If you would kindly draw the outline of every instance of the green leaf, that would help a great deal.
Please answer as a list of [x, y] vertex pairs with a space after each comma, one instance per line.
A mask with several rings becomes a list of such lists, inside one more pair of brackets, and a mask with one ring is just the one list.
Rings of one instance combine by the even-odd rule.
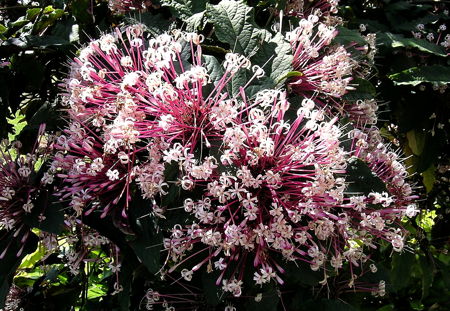
[[421, 174], [423, 179], [423, 182], [425, 186], [427, 193], [430, 193], [432, 190], [434, 186], [434, 182], [436, 181], [435, 170], [436, 172], [436, 167], [433, 165], [430, 166], [430, 167]]
[[101, 285], [103, 284], [93, 283], [88, 289], [87, 298], [88, 300], [92, 300], [97, 298], [102, 297], [107, 295], [107, 288], [104, 288], [106, 287]]
[[252, 63], [260, 66], [265, 70], [265, 75], [259, 82], [267, 88], [273, 88], [287, 78], [298, 72], [294, 72], [292, 65], [293, 58], [291, 45], [285, 39], [281, 34], [277, 33], [270, 41], [264, 43], [252, 59]]
[[347, 94], [345, 94], [343, 98], [346, 100], [354, 101], [368, 99], [373, 99], [376, 95], [376, 89], [371, 82], [368, 81], [364, 79], [358, 78], [357, 78], [352, 81], [352, 84], [356, 85], [354, 90], [349, 91]]
[[241, 1], [225, 0], [216, 5], [207, 5], [206, 14], [208, 21], [214, 25], [217, 38], [222, 42], [229, 44], [231, 50], [238, 53], [248, 56], [257, 51], [262, 43], [261, 40], [266, 36], [266, 32], [255, 25], [253, 14], [253, 9]]
[[418, 226], [424, 230], [425, 232], [430, 233], [435, 225], [435, 221], [434, 220], [437, 216], [435, 209], [430, 211], [422, 211], [419, 216], [419, 217], [416, 218], [416, 222]]
[[265, 68], [270, 69], [270, 73], [269, 75], [270, 79], [276, 83], [278, 83], [285, 79], [283, 78], [289, 74], [287, 73], [292, 73], [293, 67], [292, 68], [293, 57], [292, 52], [292, 48], [289, 42], [279, 33], [277, 33], [274, 38], [269, 41], [270, 44], [272, 42], [276, 44], [276, 46], [274, 50], [275, 56], [272, 62], [269, 62]]
[[20, 242], [23, 237], [23, 233], [14, 237], [14, 232], [9, 232], [1, 231], [0, 235], [2, 238], [0, 241], [0, 253], [5, 252], [4, 257], [0, 261], [0, 308], [4, 308], [5, 299], [8, 293], [14, 274], [22, 259], [29, 253], [33, 252], [36, 248], [38, 239], [34, 233], [28, 232], [29, 236], [24, 242]]
[[271, 288], [271, 289], [265, 291], [261, 293], [262, 295], [262, 299], [258, 302], [253, 299], [249, 299], [245, 304], [245, 310], [252, 311], [274, 311], [278, 310], [277, 308], [280, 301], [277, 291], [275, 289]]
[[186, 21], [195, 14], [204, 11], [206, 8], [206, 0], [162, 0], [161, 3], [164, 6], [169, 7], [173, 15], [185, 21]]
[[333, 41], [342, 45], [347, 46], [356, 43], [359, 45], [363, 46], [367, 44], [366, 40], [362, 37], [359, 31], [350, 29], [347, 28], [342, 26], [337, 26], [338, 34], [334, 39]]
[[66, 42], [68, 44], [79, 40], [79, 25], [78, 25], [73, 17], [63, 21], [58, 22], [54, 27], [52, 31], [52, 35], [56, 37], [63, 38]]
[[417, 24], [424, 24], [424, 25], [436, 23], [436, 22], [440, 20], [438, 15], [431, 14], [427, 14], [426, 16], [413, 20], [407, 20], [403, 23], [397, 24], [393, 26], [397, 33], [397, 31], [405, 31], [409, 33], [413, 30], [416, 29]]
[[390, 276], [391, 276], [391, 283], [394, 290], [398, 291], [406, 287], [409, 283], [411, 276], [411, 272], [413, 268], [415, 261], [415, 257], [414, 253], [406, 252], [400, 254], [396, 252], [393, 256], [392, 263], [392, 268]]
[[71, 4], [71, 10], [73, 15], [77, 20], [80, 23], [84, 24], [88, 24], [93, 22], [93, 16], [89, 13], [90, 11], [90, 7], [91, 1], [89, 0], [74, 0]]
[[347, 188], [347, 192], [355, 192], [360, 193], [367, 194], [371, 192], [379, 192], [379, 193], [387, 191], [385, 183], [374, 173], [372, 171], [367, 164], [363, 161], [354, 157], [349, 160], [347, 168], [348, 180], [349, 184]]
[[24, 257], [21, 263], [19, 268], [22, 269], [29, 269], [31, 268], [39, 261], [45, 256], [45, 249], [40, 243], [35, 251], [36, 252], [31, 253]]
[[134, 225], [135, 235], [129, 244], [137, 256], [151, 273], [156, 273], [160, 268], [160, 250], [162, 246], [162, 236], [161, 232], [156, 232], [155, 224], [149, 214], [152, 207], [148, 201], [142, 200], [137, 200], [130, 209], [130, 217]]
[[40, 13], [42, 9], [40, 8], [29, 8], [31, 9], [27, 9], [25, 18], [30, 21], [34, 20]]
[[434, 268], [433, 270], [434, 264], [425, 256], [421, 256], [419, 257], [419, 261], [422, 277], [422, 299], [426, 298], [429, 294], [430, 286], [431, 288], [434, 278], [434, 272], [435, 274]]
[[305, 75], [301, 72], [297, 71], [291, 71], [289, 72], [281, 78], [279, 82], [280, 82], [284, 79], [287, 79], [293, 77], [299, 77]]
[[58, 9], [53, 9], [53, 6], [49, 6], [44, 9], [44, 14], [34, 26], [33, 29], [33, 33], [36, 33], [35, 34], [44, 30], [48, 27], [55, 24], [56, 21], [63, 16], [65, 15], [64, 10]]
[[31, 22], [29, 20], [22, 16], [15, 21], [9, 24], [10, 28], [18, 27], [18, 28], [22, 27], [26, 25]]
[[229, 91], [233, 96], [239, 93], [241, 89], [245, 86], [248, 81], [247, 73], [246, 70], [241, 69], [233, 76], [229, 85]]
[[209, 55], [203, 55], [205, 65], [209, 74], [211, 81], [215, 84], [223, 77], [224, 73], [222, 65], [219, 62], [216, 57]]
[[421, 155], [424, 149], [426, 138], [426, 134], [421, 131], [416, 130], [412, 130], [408, 132], [407, 133], [408, 144], [412, 151], [415, 155]]
[[219, 292], [221, 287], [216, 285], [216, 281], [220, 274], [216, 271], [209, 273], [203, 270], [202, 275], [202, 279], [203, 291], [205, 295], [206, 300], [209, 305], [215, 306], [219, 304], [221, 300]]
[[416, 86], [422, 83], [427, 82], [432, 83], [445, 84], [450, 83], [450, 67], [437, 65], [432, 66], [414, 67], [400, 72], [389, 75], [388, 78], [392, 80], [396, 85], [409, 85]]
[[405, 38], [403, 35], [386, 32], [387, 33], [380, 33], [377, 37], [378, 42], [388, 47], [395, 48], [403, 47], [408, 48], [416, 48], [421, 51], [424, 52], [444, 57], [448, 56], [444, 47], [434, 44], [423, 39], [409, 38]]
[[152, 14], [149, 12], [142, 13], [135, 13], [125, 18], [125, 22], [130, 25], [134, 25], [140, 23], [146, 26], [146, 31], [150, 32], [152, 35], [157, 36], [161, 34], [165, 31], [169, 29], [171, 22], [165, 18], [160, 14]]
[[187, 31], [190, 31], [195, 32], [199, 30], [197, 29], [202, 29], [204, 24], [204, 20], [206, 11], [201, 11], [203, 12], [197, 13], [195, 14], [186, 19], [187, 29]]

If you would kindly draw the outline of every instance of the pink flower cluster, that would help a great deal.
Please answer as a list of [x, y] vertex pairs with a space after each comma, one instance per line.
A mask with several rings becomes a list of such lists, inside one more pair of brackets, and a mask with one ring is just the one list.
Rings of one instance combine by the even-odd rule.
[[302, 17], [312, 14], [328, 15], [337, 13], [338, 9], [339, 0], [288, 0], [286, 6], [286, 14], [293, 16], [297, 16]]
[[109, 0], [108, 4], [111, 11], [118, 14], [123, 14], [127, 12], [136, 10], [137, 11], [143, 11], [152, 6], [152, 1], [150, 0]]
[[[318, 50], [328, 45], [336, 31], [312, 17], [301, 22], [301, 26], [288, 35], [295, 52], [294, 66], [304, 74], [292, 85], [305, 97], [300, 107], [294, 107], [290, 96], [284, 89], [264, 89], [249, 99], [244, 91], [253, 81], [264, 76], [264, 71], [242, 55], [228, 52], [222, 64], [222, 76], [212, 81], [200, 48], [202, 35], [178, 32], [145, 39], [141, 25], [137, 25], [102, 36], [81, 50], [72, 67], [65, 95], [69, 124], [57, 141], [58, 153], [53, 164], [67, 183], [60, 195], [71, 200], [71, 205], [78, 215], [100, 209], [104, 215], [110, 214], [126, 219], [130, 201], [138, 194], [151, 202], [153, 216], [164, 218], [164, 210], [174, 206], [159, 206], [168, 192], [169, 185], [177, 185], [184, 204], [178, 212], [187, 214], [184, 223], [176, 224], [164, 239], [164, 246], [170, 259], [169, 273], [181, 269], [182, 276], [188, 281], [194, 272], [203, 266], [220, 272], [216, 283], [236, 297], [242, 293], [244, 271], [251, 269], [255, 284], [261, 285], [273, 281], [282, 284], [283, 261], [306, 261], [313, 270], [332, 268], [338, 270], [346, 263], [355, 268], [369, 259], [368, 250], [376, 247], [380, 240], [387, 240], [397, 252], [404, 246], [404, 233], [399, 223], [403, 216], [415, 214], [410, 187], [405, 181], [406, 172], [395, 155], [387, 150], [375, 134], [371, 136], [360, 130], [351, 131], [352, 150], [346, 150], [342, 141], [346, 140], [336, 118], [331, 118], [311, 98], [317, 93], [338, 98], [348, 89], [352, 65], [349, 54], [340, 48], [319, 57]], [[359, 156], [387, 186], [388, 192], [348, 193], [347, 166]], [[239, 71], [247, 71], [251, 77], [234, 96], [226, 87]], [[169, 166], [176, 169], [176, 178], [169, 178], [164, 174]], [[316, 25], [320, 32], [313, 35], [311, 31]]]
[[[47, 138], [42, 136], [45, 126], [42, 126], [39, 131], [39, 137], [32, 149], [31, 153], [21, 155], [19, 152], [22, 146], [20, 142], [16, 141], [11, 144], [5, 139], [0, 146], [0, 228], [5, 230], [14, 232], [14, 236], [22, 236], [22, 242], [25, 242], [29, 234], [29, 228], [24, 222], [24, 218], [32, 213], [35, 207], [35, 202], [42, 193], [47, 191], [47, 186], [53, 183], [54, 177], [54, 171], [50, 169], [39, 174], [35, 171], [50, 157]], [[6, 247], [0, 255], [0, 260], [6, 254], [8, 247]], [[22, 252], [22, 248], [17, 256]]]
[[343, 46], [330, 44], [338, 33], [335, 27], [327, 25], [319, 21], [319, 16], [313, 14], [305, 18], [301, 19], [298, 27], [286, 34], [286, 39], [291, 43], [294, 57], [293, 68], [301, 74], [290, 85], [297, 94], [314, 98], [322, 96], [340, 98], [350, 89], [349, 83], [352, 78], [352, 71], [355, 66], [355, 62]]

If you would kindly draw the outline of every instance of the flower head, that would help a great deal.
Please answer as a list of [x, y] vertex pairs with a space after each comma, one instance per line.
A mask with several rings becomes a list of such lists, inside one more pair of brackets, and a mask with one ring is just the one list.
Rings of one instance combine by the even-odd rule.
[[143, 25], [134, 25], [103, 36], [80, 51], [79, 57], [74, 60], [70, 76], [65, 85], [66, 89], [65, 99], [69, 121], [63, 135], [59, 137], [57, 146], [61, 151], [55, 159], [55, 165], [63, 170], [60, 175], [69, 184], [61, 191], [64, 197], [71, 196], [72, 205], [78, 214], [100, 208], [104, 215], [114, 212], [126, 217], [133, 185], [137, 184], [145, 198], [150, 199], [165, 193], [164, 163], [179, 158], [191, 161], [188, 150], [194, 150], [201, 145], [209, 148], [211, 140], [220, 139], [219, 135], [237, 113], [238, 103], [226, 91], [226, 85], [239, 70], [249, 68], [250, 64], [246, 58], [236, 54], [228, 54], [223, 76], [212, 86], [207, 69], [204, 65], [200, 45], [204, 36], [191, 33], [164, 34], [148, 40], [144, 39]]
[[148, 8], [152, 7], [152, 1], [148, 0], [109, 0], [108, 4], [111, 11], [117, 14], [123, 14], [130, 11], [143, 11], [147, 9]]
[[[172, 269], [184, 263], [191, 249], [197, 250], [196, 254], [210, 254], [191, 269], [196, 272], [206, 262], [214, 261], [214, 266], [220, 273], [217, 284], [223, 283], [223, 289], [238, 297], [242, 292], [242, 274], [245, 266], [251, 263], [254, 269], [254, 282], [259, 285], [272, 281], [283, 283], [281, 276], [284, 270], [278, 260], [307, 261], [313, 271], [325, 266], [328, 261], [337, 269], [342, 268], [344, 262], [357, 267], [369, 257], [364, 252], [364, 247], [375, 247], [374, 239], [385, 239], [392, 243], [396, 252], [403, 248], [403, 231], [390, 224], [402, 217], [407, 208], [402, 202], [394, 200], [388, 193], [347, 193], [346, 170], [351, 154], [344, 151], [341, 141], [341, 132], [334, 119], [326, 121], [322, 111], [314, 109], [314, 102], [305, 99], [294, 120], [288, 121], [286, 113], [291, 107], [283, 91], [266, 90], [257, 94], [253, 101], [243, 99], [243, 107], [252, 107], [232, 120], [234, 126], [226, 128], [219, 150], [220, 157], [207, 157], [197, 165], [188, 165], [180, 160], [181, 174], [192, 181], [193, 189], [204, 190], [201, 198], [187, 198], [183, 209], [196, 218], [193, 223], [184, 227], [176, 225], [165, 243], [173, 261], [177, 263]], [[362, 245], [356, 244], [353, 240], [362, 240]]]
[[[0, 227], [5, 230], [14, 232], [14, 236], [23, 235], [22, 242], [26, 240], [29, 234], [29, 228], [25, 223], [25, 218], [30, 216], [37, 209], [41, 212], [42, 206], [35, 206], [37, 200], [42, 194], [46, 194], [48, 185], [52, 183], [54, 173], [51, 169], [44, 172], [42, 164], [49, 158], [49, 141], [43, 135], [45, 126], [41, 126], [38, 134], [38, 138], [31, 150], [31, 152], [26, 154], [19, 154], [22, 144], [18, 141], [11, 144], [5, 140], [1, 143], [0, 159]], [[1, 252], [0, 258], [3, 258], [8, 248]]]
[[349, 54], [343, 46], [335, 46], [331, 45], [332, 39], [335, 38], [338, 32], [336, 28], [332, 26], [328, 26], [320, 21], [318, 15], [309, 15], [308, 18], [303, 18], [300, 22], [298, 27], [286, 34], [286, 38], [291, 43], [294, 57], [293, 68], [301, 73], [290, 85], [295, 92], [301, 95], [312, 97], [321, 96], [329, 96], [337, 98], [341, 97], [350, 89], [349, 84], [354, 66], [354, 63]]

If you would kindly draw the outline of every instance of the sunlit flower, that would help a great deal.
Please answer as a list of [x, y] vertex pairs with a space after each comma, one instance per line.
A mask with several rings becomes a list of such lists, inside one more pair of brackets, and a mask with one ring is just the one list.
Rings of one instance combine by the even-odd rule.
[[286, 34], [286, 38], [291, 44], [294, 56], [293, 67], [300, 74], [289, 84], [294, 92], [304, 96], [313, 97], [330, 96], [336, 98], [342, 97], [350, 88], [349, 84], [354, 66], [354, 62], [351, 58], [349, 53], [343, 46], [337, 45], [331, 45], [331, 43], [338, 33], [335, 27], [326, 25], [319, 21], [318, 15], [309, 15], [308, 18], [301, 19], [298, 27]]

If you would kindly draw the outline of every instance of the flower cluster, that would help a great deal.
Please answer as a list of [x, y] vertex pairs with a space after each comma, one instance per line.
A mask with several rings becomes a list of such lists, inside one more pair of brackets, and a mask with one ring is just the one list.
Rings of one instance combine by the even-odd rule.
[[39, 137], [29, 154], [20, 154], [20, 150], [22, 145], [18, 140], [11, 144], [6, 140], [3, 141], [0, 147], [0, 228], [13, 231], [16, 236], [21, 232], [25, 235], [23, 239], [25, 241], [28, 234], [28, 228], [24, 223], [24, 218], [34, 212], [36, 200], [46, 190], [47, 186], [53, 183], [54, 173], [51, 169], [45, 172], [36, 172], [49, 157], [48, 137], [42, 136], [45, 127], [42, 126], [39, 131]]
[[109, 0], [109, 1], [108, 5], [111, 11], [117, 14], [123, 14], [127, 12], [136, 10], [137, 11], [143, 11], [149, 8], [153, 5], [151, 0]]
[[[63, 198], [70, 197], [74, 208], [80, 216], [83, 211], [88, 213], [102, 205], [103, 215], [117, 211], [125, 217], [131, 195], [130, 185], [136, 182], [144, 198], [151, 199], [160, 194], [164, 194], [168, 185], [164, 179], [164, 162], [170, 162], [171, 158], [183, 158], [194, 164], [191, 154], [180, 147], [193, 151], [202, 144], [210, 146], [209, 140], [216, 139], [218, 135], [230, 122], [232, 116], [238, 113], [238, 103], [226, 94], [224, 88], [240, 68], [248, 68], [249, 64], [245, 57], [229, 53], [226, 58], [224, 75], [207, 97], [203, 96], [205, 86], [209, 81], [208, 73], [201, 63], [203, 59], [198, 45], [204, 38], [200, 35], [186, 33], [164, 34], [144, 42], [142, 26], [136, 25], [126, 29], [124, 37], [120, 31], [113, 34], [107, 34], [85, 47], [73, 64], [71, 75], [67, 82], [66, 100], [70, 122], [63, 135], [59, 136], [56, 146], [60, 151], [55, 157], [54, 166], [62, 170], [59, 176], [65, 179], [67, 185], [61, 193]], [[180, 57], [183, 50], [192, 54], [192, 65]], [[261, 69], [255, 67], [255, 76], [261, 74]], [[183, 186], [187, 187], [188, 180], [183, 180]], [[203, 169], [195, 167], [195, 172]], [[113, 206], [122, 206], [119, 210]], [[166, 151], [172, 146], [171, 152]]]
[[[446, 49], [450, 48], [450, 33], [446, 33], [447, 31], [447, 26], [445, 23], [438, 25], [437, 30], [433, 31], [433, 29], [426, 29], [426, 26], [423, 24], [416, 24], [416, 31], [412, 31], [412, 35], [417, 39], [421, 39], [423, 38], [430, 42], [443, 47]], [[432, 27], [435, 25], [428, 25]], [[448, 11], [447, 14], [448, 16]], [[432, 23], [435, 24], [437, 23]]]
[[312, 14], [328, 15], [337, 13], [338, 10], [339, 0], [289, 0], [286, 4], [286, 14], [290, 15], [295, 16], [303, 17]]
[[305, 18], [301, 19], [298, 27], [286, 34], [286, 39], [291, 43], [294, 57], [293, 66], [300, 74], [290, 85], [297, 94], [314, 98], [322, 96], [328, 97], [341, 98], [350, 88], [349, 83], [351, 80], [352, 71], [355, 66], [355, 61], [351, 58], [350, 54], [343, 46], [330, 44], [338, 33], [337, 29], [333, 26], [329, 26], [319, 21], [319, 16], [313, 14]]
[[[15, 256], [21, 256], [27, 241], [30, 235], [30, 221], [42, 222], [46, 219], [45, 213], [46, 205], [42, 203], [42, 198], [47, 198], [50, 186], [54, 180], [54, 172], [52, 168], [45, 170], [47, 167], [46, 162], [50, 157], [51, 136], [44, 136], [45, 124], [39, 128], [38, 135], [38, 139], [32, 147], [29, 153], [21, 154], [22, 148], [22, 144], [18, 141], [10, 143], [6, 140], [2, 141], [0, 148], [0, 229], [11, 232], [11, 236], [20, 238], [21, 246]], [[0, 261], [6, 255], [11, 245], [11, 240], [0, 253]]]
[[[355, 88], [351, 85], [352, 78], [368, 76], [371, 72], [374, 56], [377, 50], [376, 45], [376, 35], [370, 33], [365, 36], [366, 46], [360, 46], [355, 43], [345, 47], [332, 41], [339, 33], [336, 27], [320, 20], [320, 10], [314, 13], [303, 17], [300, 21], [298, 27], [289, 32], [285, 36], [292, 46], [293, 56], [293, 68], [298, 72], [297, 76], [290, 80], [289, 85], [293, 92], [299, 95], [313, 99], [317, 105], [331, 109], [331, 113], [338, 113], [359, 126], [374, 125], [377, 121], [378, 103], [373, 99], [365, 100], [361, 99], [351, 100], [343, 96]], [[349, 51], [350, 47], [361, 56], [357, 62]]]
[[[350, 55], [341, 47], [334, 48], [325, 55], [318, 53], [336, 34], [336, 30], [319, 22], [317, 16], [313, 15], [299, 22], [301, 26], [287, 35], [295, 52], [294, 67], [303, 74], [290, 86], [305, 97], [296, 108], [288, 93], [281, 89], [265, 89], [248, 98], [245, 91], [252, 81], [264, 76], [264, 71], [242, 55], [231, 53], [225, 55], [220, 76], [212, 78], [204, 60], [200, 44], [204, 38], [199, 34], [177, 32], [145, 40], [142, 26], [137, 25], [102, 36], [83, 49], [73, 63], [65, 94], [69, 124], [57, 141], [58, 153], [53, 164], [66, 184], [60, 195], [71, 199], [71, 205], [79, 216], [100, 208], [104, 213], [126, 218], [131, 201], [136, 194], [152, 202], [151, 214], [164, 218], [164, 210], [177, 208], [162, 205], [170, 187], [176, 186], [178, 195], [183, 202], [184, 221], [173, 226], [163, 242], [170, 259], [169, 273], [180, 270], [183, 278], [189, 282], [193, 273], [204, 266], [219, 273], [216, 283], [235, 296], [241, 296], [245, 271], [252, 270], [254, 283], [260, 285], [274, 281], [282, 284], [283, 261], [304, 261], [314, 270], [341, 269], [345, 263], [355, 268], [369, 259], [366, 249], [375, 248], [380, 240], [387, 240], [397, 252], [403, 249], [404, 232], [398, 222], [405, 215], [410, 216], [415, 213], [410, 186], [405, 182], [406, 172], [394, 154], [388, 151], [376, 135], [367, 135], [368, 131], [355, 130], [350, 133], [353, 146], [350, 151], [344, 148], [345, 136], [339, 123], [317, 104], [316, 96], [340, 98], [349, 88], [350, 74], [353, 67]], [[387, 191], [348, 192], [347, 168], [355, 157], [360, 157], [387, 187]], [[231, 94], [227, 87], [234, 76], [243, 70], [251, 77], [236, 94]], [[368, 118], [375, 118], [376, 102], [360, 102], [361, 110], [374, 110]], [[166, 174], [169, 167], [176, 174]]]

